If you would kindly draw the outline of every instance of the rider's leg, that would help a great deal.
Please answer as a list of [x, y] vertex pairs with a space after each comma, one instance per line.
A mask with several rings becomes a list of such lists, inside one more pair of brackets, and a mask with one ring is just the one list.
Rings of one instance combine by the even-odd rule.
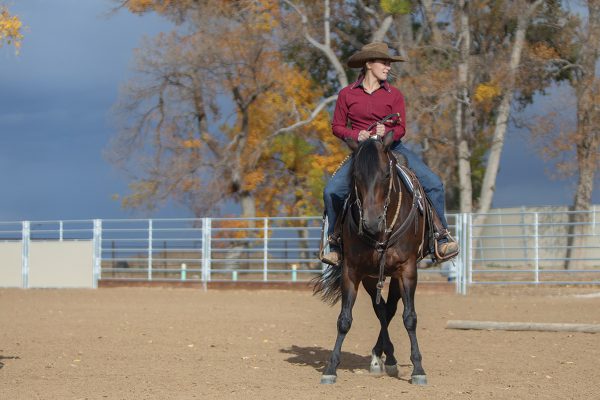
[[347, 159], [338, 169], [328, 182], [324, 190], [324, 200], [325, 210], [328, 220], [328, 226], [327, 235], [330, 245], [330, 252], [323, 255], [322, 261], [333, 265], [337, 265], [341, 258], [341, 251], [338, 243], [340, 232], [335, 231], [338, 214], [341, 210], [344, 202], [350, 190], [350, 163]]
[[433, 207], [434, 211], [434, 223], [438, 244], [437, 248], [440, 256], [444, 258], [458, 254], [458, 245], [450, 235], [448, 229], [448, 225], [445, 216], [445, 204], [444, 185], [440, 178], [413, 152], [404, 146], [401, 142], [397, 142], [392, 148], [392, 150], [401, 154], [406, 158], [409, 167], [416, 175]]

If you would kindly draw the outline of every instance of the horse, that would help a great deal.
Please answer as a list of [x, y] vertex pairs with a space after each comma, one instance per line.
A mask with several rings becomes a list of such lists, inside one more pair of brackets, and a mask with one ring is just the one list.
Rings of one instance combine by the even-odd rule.
[[[390, 148], [393, 142], [393, 133], [389, 132], [381, 139], [367, 139], [360, 143], [353, 141], [346, 142], [353, 151], [352, 164], [351, 192], [342, 215], [342, 265], [328, 267], [312, 281], [314, 294], [320, 294], [322, 299], [332, 305], [341, 299], [341, 310], [337, 322], [337, 336], [331, 356], [321, 378], [322, 384], [333, 384], [336, 380], [342, 344], [352, 325], [352, 310], [361, 283], [371, 298], [373, 307], [380, 324], [379, 336], [372, 350], [370, 373], [377, 375], [399, 376], [393, 345], [388, 332], [388, 327], [397, 310], [399, 298], [403, 301], [404, 308], [402, 318], [410, 340], [413, 369], [410, 382], [419, 385], [427, 385], [427, 380], [416, 335], [417, 319], [414, 300], [417, 283], [417, 262], [426, 255], [430, 240], [426, 234], [428, 213], [419, 207], [424, 202], [425, 194], [413, 174], [411, 178], [413, 184], [412, 193], [397, 172], [397, 160]], [[391, 277], [386, 301], [381, 298], [381, 291], [387, 276]], [[385, 353], [385, 363], [381, 362]]]

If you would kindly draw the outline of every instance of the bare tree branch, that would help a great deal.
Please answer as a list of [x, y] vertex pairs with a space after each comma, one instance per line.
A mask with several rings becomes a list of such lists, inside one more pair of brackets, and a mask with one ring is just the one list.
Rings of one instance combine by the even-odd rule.
[[330, 13], [329, 0], [325, 0], [325, 8], [324, 12], [325, 16], [325, 45], [319, 42], [309, 33], [308, 26], [308, 17], [300, 9], [297, 5], [288, 0], [283, 0], [285, 4], [287, 4], [300, 16], [303, 27], [304, 36], [311, 45], [323, 52], [333, 66], [336, 72], [338, 80], [341, 86], [344, 87], [348, 85], [348, 80], [347, 75], [340, 61], [331, 47], [330, 36], [329, 13]]

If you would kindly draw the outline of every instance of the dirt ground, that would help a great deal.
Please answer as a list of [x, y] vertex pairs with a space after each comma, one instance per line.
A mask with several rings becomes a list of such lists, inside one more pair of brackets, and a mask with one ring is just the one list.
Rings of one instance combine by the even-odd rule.
[[411, 385], [408, 339], [400, 318], [393, 319], [390, 329], [400, 367], [400, 378], [369, 376], [370, 351], [378, 333], [378, 324], [366, 294], [362, 288], [354, 312], [354, 324], [344, 344], [341, 364], [336, 385], [320, 385], [319, 379], [334, 342], [339, 305], [329, 307], [306, 291], [264, 290], [217, 290], [153, 288], [103, 288], [95, 290], [0, 289], [0, 399], [389, 399], [600, 399], [600, 334], [535, 332], [465, 331], [444, 329], [448, 319], [582, 323], [600, 323], [600, 288], [501, 288], [485, 287], [464, 296], [424, 289], [417, 293], [418, 334], [429, 385], [421, 388]]

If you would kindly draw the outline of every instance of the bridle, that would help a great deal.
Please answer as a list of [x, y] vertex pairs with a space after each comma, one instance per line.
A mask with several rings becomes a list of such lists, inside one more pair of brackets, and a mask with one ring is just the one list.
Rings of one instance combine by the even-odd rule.
[[[387, 250], [411, 224], [414, 219], [415, 223], [415, 235], [418, 231], [418, 209], [417, 205], [421, 196], [421, 194], [416, 190], [413, 195], [413, 200], [411, 209], [407, 217], [397, 230], [394, 230], [400, 211], [403, 195], [400, 179], [395, 170], [397, 164], [386, 151], [386, 155], [388, 158], [390, 177], [382, 214], [381, 219], [384, 225], [383, 234], [381, 241], [376, 237], [363, 230], [363, 226], [365, 222], [362, 202], [360, 198], [355, 178], [354, 183], [355, 199], [354, 203], [358, 209], [359, 216], [358, 227], [353, 217], [349, 217], [351, 230], [354, 230], [365, 243], [376, 250], [379, 254], [379, 274], [378, 278], [376, 304], [380, 304], [381, 292], [384, 286], [385, 278], [384, 270], [385, 266], [385, 254]], [[395, 212], [389, 227], [387, 224], [388, 207], [391, 202], [392, 195], [395, 190], [395, 181], [398, 185], [398, 198]], [[363, 147], [359, 148], [355, 157], [359, 155]], [[378, 141], [379, 137], [371, 138]]]
[[[396, 163], [390, 158], [389, 154], [386, 153], [388, 159], [390, 179], [384, 204], [384, 207], [381, 219], [384, 225], [384, 234], [389, 234], [393, 229], [398, 217], [402, 199], [402, 191], [398, 182], [398, 198], [396, 210], [392, 221], [388, 228], [387, 223], [387, 213], [392, 194], [395, 188], [394, 182], [398, 179], [397, 174], [395, 174], [394, 167]], [[359, 222], [358, 233], [361, 237], [364, 233], [363, 228], [365, 221], [363, 214], [363, 209], [359, 194], [357, 185], [355, 179], [354, 184], [355, 197], [356, 197], [355, 203], [357, 206], [359, 214]]]

